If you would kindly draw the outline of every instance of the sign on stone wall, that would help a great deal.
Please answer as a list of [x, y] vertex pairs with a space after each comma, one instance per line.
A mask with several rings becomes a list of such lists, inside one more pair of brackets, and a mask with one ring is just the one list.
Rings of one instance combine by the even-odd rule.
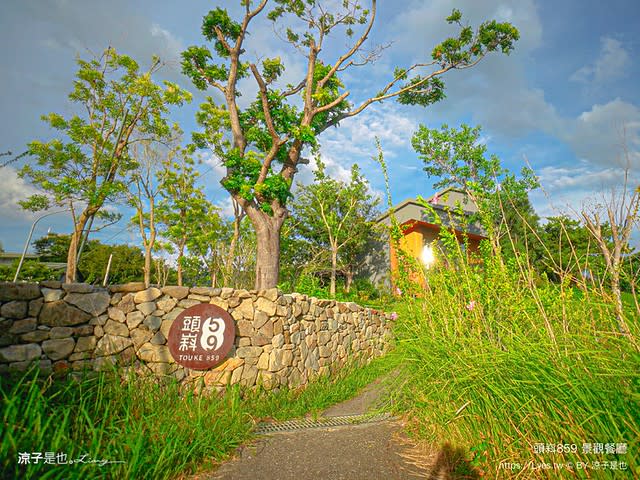
[[168, 342], [169, 351], [177, 363], [185, 367], [198, 370], [205, 370], [213, 367], [222, 362], [233, 346], [235, 338], [235, 325], [234, 320], [229, 313], [216, 305], [206, 304], [199, 304], [182, 311], [176, 318], [169, 331]]

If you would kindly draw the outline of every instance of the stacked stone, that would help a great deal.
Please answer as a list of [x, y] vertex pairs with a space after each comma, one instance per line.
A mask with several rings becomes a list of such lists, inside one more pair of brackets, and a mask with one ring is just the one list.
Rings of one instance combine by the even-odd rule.
[[381, 355], [387, 348], [391, 334], [389, 318], [383, 313], [361, 307], [354, 303], [344, 303], [316, 298], [298, 294], [284, 295], [275, 289], [258, 292], [235, 291], [231, 298], [240, 304], [228, 310], [237, 322], [237, 348], [234, 356], [212, 371], [204, 373], [205, 386], [219, 386], [238, 383], [249, 386], [258, 384], [268, 389], [284, 386], [294, 387], [305, 384], [312, 377], [326, 374], [344, 365], [350, 356], [368, 359]]
[[45, 371], [73, 368], [80, 369], [84, 367], [84, 358], [90, 358], [96, 345], [94, 333], [93, 321], [106, 310], [111, 296], [106, 290], [95, 290], [92, 286], [84, 284], [62, 284], [58, 282], [41, 282], [40, 286], [33, 284], [0, 283], [0, 371], [24, 371], [33, 361], [39, 361], [41, 369]]
[[[133, 365], [137, 372], [146, 371], [159, 376], [171, 375], [179, 380], [218, 389], [226, 385], [239, 383], [246, 386], [261, 385], [268, 389], [285, 386], [302, 386], [313, 376], [325, 374], [343, 365], [349, 357], [372, 358], [385, 352], [391, 334], [389, 318], [385, 314], [350, 303], [322, 300], [297, 294], [285, 295], [275, 289], [260, 291], [235, 290], [230, 288], [182, 287], [145, 288], [139, 283], [111, 286], [108, 291], [83, 284], [61, 284], [57, 282], [42, 282], [40, 286], [27, 284], [0, 284], [0, 371], [24, 369], [36, 359], [43, 370], [86, 369], [102, 369], [111, 364]], [[173, 321], [185, 309], [201, 303], [214, 304], [229, 312], [236, 321], [235, 345], [226, 361], [212, 370], [198, 371], [183, 368], [174, 361], [167, 345], [167, 338]]]

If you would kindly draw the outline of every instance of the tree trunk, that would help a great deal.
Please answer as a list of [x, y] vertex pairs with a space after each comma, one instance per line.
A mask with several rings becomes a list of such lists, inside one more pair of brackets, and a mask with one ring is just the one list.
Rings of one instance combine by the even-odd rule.
[[228, 283], [230, 283], [230, 277], [233, 271], [233, 264], [235, 257], [235, 251], [239, 240], [240, 232], [240, 223], [242, 219], [236, 211], [235, 214], [233, 226], [233, 235], [230, 244], [227, 257], [225, 263], [224, 273], [223, 277], [224, 286], [229, 286]]
[[350, 289], [352, 284], [354, 275], [353, 270], [352, 271], [350, 267], [349, 269], [346, 270], [345, 275], [346, 278], [345, 283], [345, 291], [347, 294], [350, 293]]
[[331, 246], [332, 254], [332, 258], [330, 284], [330, 297], [335, 299], [336, 291], [336, 281], [337, 261], [337, 257], [338, 251], [337, 246], [333, 245]]
[[271, 224], [271, 222], [266, 222], [262, 227], [256, 227], [257, 250], [256, 263], [256, 267], [255, 290], [263, 290], [276, 287], [279, 279], [280, 239], [280, 229]]
[[65, 283], [72, 283], [76, 282], [78, 251], [80, 240], [81, 239], [87, 222], [91, 214], [85, 210], [81, 214], [74, 228], [74, 230], [71, 236], [67, 259], [67, 264], [65, 276]]
[[249, 205], [246, 211], [255, 229], [257, 245], [255, 290], [263, 290], [276, 287], [278, 283], [279, 277], [280, 243], [280, 231], [286, 215], [286, 210], [281, 209], [272, 216], [269, 215]]
[[224, 272], [222, 280], [224, 284], [223, 286], [229, 286], [231, 275], [233, 271], [233, 262], [236, 256], [236, 248], [240, 239], [240, 225], [245, 214], [237, 200], [231, 197], [233, 202], [233, 237], [231, 237], [231, 241], [225, 262]]
[[152, 247], [150, 243], [145, 246], [145, 251], [144, 274], [144, 280], [145, 288], [149, 288], [151, 280], [152, 256], [152, 251], [151, 253]]
[[622, 303], [618, 265], [614, 264], [614, 269], [611, 274], [611, 288], [614, 298], [614, 304], [616, 319], [620, 333], [624, 335], [629, 335], [629, 330], [624, 317], [623, 305]]
[[[147, 242], [146, 239], [143, 224], [141, 224], [141, 235], [143, 240], [145, 251], [144, 278], [145, 288], [149, 288], [151, 280], [151, 272], [153, 260], [152, 257], [152, 252], [156, 239], [155, 216], [155, 200], [153, 195], [149, 195], [149, 238]], [[141, 209], [138, 213], [141, 219], [143, 218]]]
[[177, 280], [178, 286], [183, 286], [183, 277], [182, 264], [182, 260], [184, 256], [184, 243], [182, 243], [179, 247], [177, 262]]

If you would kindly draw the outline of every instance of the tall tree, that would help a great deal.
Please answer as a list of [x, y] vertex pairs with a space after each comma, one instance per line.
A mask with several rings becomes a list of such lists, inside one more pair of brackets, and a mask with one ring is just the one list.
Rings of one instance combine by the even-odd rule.
[[437, 189], [453, 186], [464, 191], [479, 210], [480, 220], [487, 230], [495, 255], [500, 254], [500, 239], [497, 228], [503, 223], [497, 219], [503, 214], [502, 201], [523, 200], [529, 190], [537, 187], [538, 183], [531, 169], [523, 166], [520, 179], [501, 166], [500, 159], [495, 155], [486, 156], [487, 146], [479, 142], [481, 128], [478, 126], [473, 128], [463, 124], [460, 129], [450, 128], [445, 124], [439, 129], [430, 129], [421, 124], [412, 138], [413, 147], [425, 164], [424, 169], [429, 177], [440, 178], [433, 186]]
[[[257, 238], [256, 289], [275, 287], [279, 274], [280, 232], [287, 213], [286, 205], [295, 173], [305, 161], [301, 156], [305, 147], [317, 147], [317, 136], [329, 127], [336, 126], [344, 119], [358, 115], [372, 104], [394, 98], [401, 103], [427, 106], [444, 98], [444, 84], [440, 77], [450, 70], [471, 68], [491, 51], [509, 53], [520, 34], [510, 23], [484, 22], [476, 29], [462, 24], [462, 14], [455, 9], [446, 21], [460, 27], [458, 35], [445, 40], [432, 50], [431, 59], [396, 70], [376, 94], [355, 103], [347, 101], [351, 93], [337, 75], [370, 63], [380, 55], [381, 47], [365, 51], [364, 46], [371, 32], [376, 15], [376, 0], [371, 0], [371, 8], [363, 8], [359, 0], [325, 3], [314, 0], [273, 0], [274, 8], [266, 14], [267, 1], [241, 0], [245, 12], [239, 21], [233, 20], [225, 9], [217, 8], [203, 17], [202, 34], [215, 48], [191, 46], [183, 54], [183, 72], [189, 76], [197, 88], [204, 90], [211, 87], [222, 93], [225, 102], [218, 104], [211, 96], [196, 116], [204, 131], [193, 136], [198, 147], [210, 146], [227, 168], [222, 184], [245, 211], [254, 226]], [[287, 41], [301, 57], [306, 66], [304, 76], [296, 83], [279, 88], [276, 82], [285, 70], [280, 58], [265, 58], [260, 66], [247, 58], [244, 44], [254, 19], [264, 13], [278, 27], [283, 27]], [[238, 106], [239, 80], [253, 76], [258, 91], [257, 99], [243, 110]], [[344, 51], [332, 58], [322, 58], [329, 50], [325, 44], [328, 37], [344, 36], [348, 43]], [[353, 28], [361, 29], [357, 36]]]
[[211, 286], [215, 287], [219, 276], [224, 270], [225, 260], [227, 251], [226, 244], [226, 233], [231, 230], [229, 226], [225, 226], [219, 214], [219, 209], [206, 200], [204, 207], [205, 211], [202, 215], [197, 229], [189, 238], [187, 242], [187, 246], [190, 253], [197, 258], [202, 265], [206, 268]]
[[[640, 225], [640, 185], [636, 186], [630, 185], [629, 168], [625, 168], [621, 189], [613, 189], [611, 194], [602, 198], [601, 202], [585, 206], [580, 213], [585, 226], [594, 239], [604, 258], [606, 269], [610, 279], [609, 284], [613, 295], [615, 312], [619, 330], [622, 334], [631, 335], [629, 328], [625, 319], [625, 314], [622, 302], [620, 283], [622, 273], [624, 256], [631, 253], [630, 240], [633, 233]], [[627, 165], [631, 165], [629, 156], [627, 156]]]
[[136, 211], [131, 220], [132, 224], [137, 227], [141, 237], [145, 255], [144, 270], [144, 281], [146, 288], [150, 285], [153, 262], [152, 254], [155, 246], [158, 232], [157, 225], [157, 207], [160, 196], [161, 185], [165, 185], [166, 165], [176, 153], [177, 147], [159, 149], [149, 141], [144, 141], [134, 147], [133, 154], [136, 164], [130, 175], [131, 181], [131, 187], [126, 191], [127, 203]]
[[69, 235], [59, 234], [49, 232], [44, 236], [32, 242], [37, 254], [39, 255], [42, 261], [49, 262], [65, 262], [68, 253], [70, 240]]
[[297, 229], [316, 251], [326, 251], [330, 253], [330, 296], [335, 297], [336, 291], [336, 278], [340, 262], [344, 266], [349, 278], [353, 279], [353, 267], [357, 257], [362, 253], [367, 241], [371, 235], [376, 214], [375, 208], [379, 201], [369, 193], [367, 180], [362, 176], [356, 163], [351, 167], [351, 178], [349, 182], [333, 179], [326, 175], [323, 163], [318, 159], [318, 166], [314, 174], [314, 182], [308, 185], [299, 185], [297, 198], [292, 206], [293, 214], [296, 220]]
[[[534, 245], [541, 248], [537, 254], [540, 260], [536, 267], [539, 272], [544, 273], [547, 277], [556, 282], [561, 282], [569, 275], [571, 279], [593, 282], [604, 280], [605, 270], [602, 259], [598, 252], [598, 248], [586, 227], [580, 221], [565, 215], [547, 217], [540, 230], [541, 245]], [[607, 226], [603, 225], [604, 231], [611, 231]]]
[[129, 154], [131, 144], [143, 138], [163, 139], [169, 135], [171, 130], [166, 117], [170, 105], [180, 105], [191, 96], [176, 85], [165, 82], [164, 88], [153, 82], [152, 77], [163, 65], [155, 56], [148, 71], [141, 72], [138, 63], [126, 55], [120, 55], [112, 48], [107, 48], [100, 57], [88, 61], [77, 59], [79, 67], [69, 100], [80, 106], [81, 112], [68, 118], [54, 112], [42, 118], [65, 139], [56, 138], [47, 142], [34, 141], [29, 144], [29, 153], [36, 158], [38, 169], [27, 164], [19, 173], [47, 193], [33, 195], [21, 204], [23, 208], [35, 211], [47, 209], [53, 204], [69, 207], [74, 225], [67, 257], [66, 282], [75, 282], [79, 244], [87, 227], [95, 216], [100, 214], [104, 205], [122, 193], [127, 188], [123, 176], [135, 166]]
[[166, 250], [177, 255], [177, 281], [180, 287], [183, 283], [183, 261], [188, 243], [192, 237], [200, 235], [200, 226], [209, 211], [209, 203], [206, 199], [201, 187], [196, 184], [199, 174], [194, 167], [195, 163], [188, 151], [182, 149], [175, 158], [167, 158], [163, 160], [163, 170], [160, 192], [161, 199], [158, 205], [157, 214], [157, 219], [162, 230], [161, 235], [164, 240], [163, 245]]
[[497, 238], [502, 251], [506, 256], [525, 255], [529, 259], [530, 263], [535, 265], [539, 259], [541, 249], [540, 226], [540, 220], [529, 198], [529, 190], [531, 186], [517, 180], [513, 177], [509, 176], [500, 184], [491, 206], [493, 221]]

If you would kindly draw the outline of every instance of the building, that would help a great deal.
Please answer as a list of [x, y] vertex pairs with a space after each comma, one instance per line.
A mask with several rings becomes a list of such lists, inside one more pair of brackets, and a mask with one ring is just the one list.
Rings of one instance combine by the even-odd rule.
[[[429, 208], [425, 208], [417, 199], [409, 199], [393, 207], [392, 211], [403, 231], [404, 235], [400, 242], [400, 246], [404, 251], [420, 261], [427, 269], [437, 261], [438, 251], [442, 252], [442, 246], [438, 241], [441, 228], [452, 228], [463, 249], [467, 248], [471, 261], [479, 248], [480, 241], [487, 238], [486, 233], [477, 221], [473, 221], [472, 216], [477, 213], [477, 208], [464, 192], [449, 187], [427, 199]], [[369, 267], [368, 275], [372, 283], [390, 285], [392, 273], [397, 270], [397, 256], [388, 235], [383, 244], [376, 246], [368, 261]], [[377, 219], [378, 223], [387, 227], [391, 225], [391, 217], [389, 211]]]
[[[19, 261], [22, 255], [21, 253], [5, 252], [0, 252], [0, 266], [8, 266], [18, 264]], [[46, 267], [54, 270], [66, 268], [66, 263], [62, 262], [42, 262]], [[27, 253], [24, 258], [24, 262], [31, 261], [36, 261], [41, 262], [41, 255], [35, 254]]]
[[[0, 265], [11, 265], [18, 262], [23, 254], [19, 253], [0, 252]], [[33, 260], [39, 261], [39, 255], [33, 254], [26, 254], [24, 261]]]

